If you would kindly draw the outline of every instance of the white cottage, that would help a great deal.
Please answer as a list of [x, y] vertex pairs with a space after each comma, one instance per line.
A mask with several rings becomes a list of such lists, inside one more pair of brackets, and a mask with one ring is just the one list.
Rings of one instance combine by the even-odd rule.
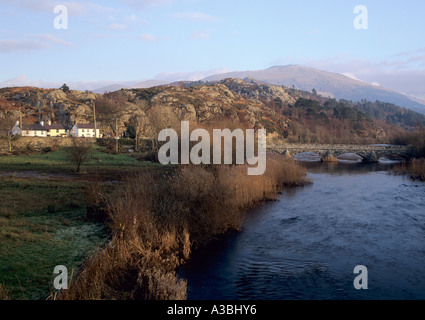
[[33, 124], [23, 125], [21, 129], [19, 130], [21, 131], [20, 134], [25, 137], [47, 137], [47, 130], [45, 126], [44, 126], [42, 122], [41, 124]]
[[75, 124], [70, 131], [70, 135], [74, 137], [80, 137], [95, 138], [99, 138], [100, 136], [100, 130], [96, 128], [96, 134], [94, 124]]
[[21, 135], [22, 131], [21, 130], [19, 121], [16, 121], [15, 125], [12, 130], [12, 135]]
[[47, 130], [47, 136], [50, 137], [64, 137], [68, 136], [68, 131], [63, 124], [53, 124], [49, 121], [47, 125], [45, 126]]
[[21, 126], [18, 120], [12, 130], [12, 135], [18, 135], [30, 137], [64, 137], [68, 136], [68, 130], [61, 124], [53, 124], [49, 121], [46, 126], [42, 120], [39, 124], [30, 124]]

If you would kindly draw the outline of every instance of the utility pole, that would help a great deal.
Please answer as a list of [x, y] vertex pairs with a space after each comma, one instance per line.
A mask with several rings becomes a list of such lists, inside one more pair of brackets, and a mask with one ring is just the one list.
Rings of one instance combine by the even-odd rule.
[[22, 137], [23, 132], [23, 128], [22, 117], [22, 111], [20, 111], [19, 114], [19, 124], [20, 134]]
[[117, 118], [115, 118], [115, 124], [116, 138], [115, 136], [116, 144], [116, 152], [118, 155], [119, 150], [118, 135], [118, 125]]
[[97, 129], [96, 114], [96, 105], [94, 101], [92, 99], [93, 109], [94, 124], [95, 134], [95, 138], [98, 138], [97, 133]]

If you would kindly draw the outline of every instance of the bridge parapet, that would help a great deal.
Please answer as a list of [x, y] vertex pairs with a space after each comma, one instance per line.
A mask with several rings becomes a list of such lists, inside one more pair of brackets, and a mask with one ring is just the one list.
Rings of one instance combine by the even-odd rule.
[[300, 153], [309, 152], [316, 153], [323, 159], [330, 156], [330, 154], [336, 157], [349, 153], [356, 154], [362, 157], [365, 162], [376, 162], [383, 157], [390, 157], [396, 155], [400, 156], [408, 160], [410, 160], [412, 156], [412, 148], [407, 146], [391, 145], [360, 145], [338, 144], [293, 144], [282, 143], [278, 144], [268, 144], [267, 148], [270, 151], [281, 153], [288, 155], [294, 156]]

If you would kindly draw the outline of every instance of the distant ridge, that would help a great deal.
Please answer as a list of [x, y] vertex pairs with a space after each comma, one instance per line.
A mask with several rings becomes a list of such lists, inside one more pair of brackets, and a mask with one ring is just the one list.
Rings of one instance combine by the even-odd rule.
[[168, 83], [167, 81], [157, 80], [146, 80], [144, 81], [137, 82], [137, 81], [132, 82], [118, 83], [113, 84], [93, 90], [94, 93], [97, 93], [102, 94], [106, 92], [112, 92], [117, 91], [123, 89], [129, 89], [133, 88], [138, 89], [150, 88], [152, 87], [164, 85]]
[[123, 84], [113, 84], [104, 87], [93, 90], [94, 94], [95, 93], [103, 94], [107, 92], [112, 92], [117, 91], [122, 89], [126, 89], [130, 88], [130, 87]]
[[289, 65], [285, 66], [274, 66], [265, 70], [235, 72], [213, 75], [202, 80], [212, 82], [222, 80], [226, 78], [237, 78], [241, 79], [252, 78], [256, 80], [276, 85], [283, 85], [289, 87], [293, 86], [302, 90], [310, 91], [314, 88], [320, 94], [338, 99], [345, 99], [355, 101], [360, 101], [364, 99], [371, 101], [381, 101], [395, 104], [425, 114], [425, 104], [420, 103], [418, 99], [411, 98], [398, 92], [357, 80], [351, 78], [342, 74], [328, 72], [308, 67], [297, 65]]

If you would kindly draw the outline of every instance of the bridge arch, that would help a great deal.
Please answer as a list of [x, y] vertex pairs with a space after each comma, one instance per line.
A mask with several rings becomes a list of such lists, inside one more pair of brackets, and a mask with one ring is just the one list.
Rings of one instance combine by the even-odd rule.
[[342, 153], [337, 156], [338, 160], [345, 161], [362, 161], [364, 160], [364, 156], [360, 154], [353, 152], [345, 152], [347, 153]]
[[295, 151], [291, 152], [287, 150], [282, 154], [288, 157], [292, 157], [296, 159], [302, 159], [303, 161], [307, 161], [318, 162], [322, 160], [322, 156], [318, 153], [317, 152], [301, 151]]
[[384, 157], [388, 158], [392, 158], [396, 155], [406, 160], [410, 160], [412, 156], [411, 148], [403, 146], [383, 145], [311, 145], [289, 144], [283, 144], [279, 145], [268, 146], [269, 150], [276, 151], [292, 157], [296, 157], [303, 153], [308, 154], [310, 158], [315, 158], [311, 156], [313, 154], [318, 157], [314, 160], [319, 161], [320, 159], [330, 161], [337, 161], [337, 158], [345, 154], [354, 154], [360, 157], [363, 162], [379, 162], [379, 159]]

